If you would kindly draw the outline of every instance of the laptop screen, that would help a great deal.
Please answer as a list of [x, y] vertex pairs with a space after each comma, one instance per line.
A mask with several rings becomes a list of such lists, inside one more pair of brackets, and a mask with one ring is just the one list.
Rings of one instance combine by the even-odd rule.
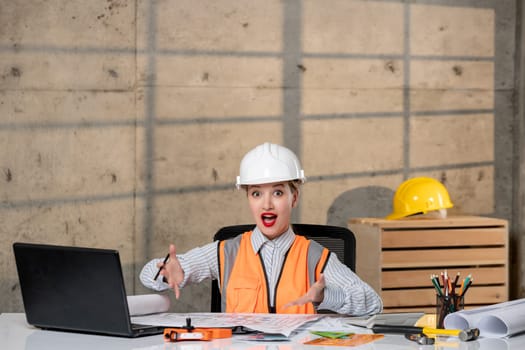
[[118, 251], [101, 249], [45, 245], [39, 244], [15, 243], [13, 246], [27, 321], [30, 324], [43, 328], [123, 335], [129, 335], [131, 331], [128, 308]]

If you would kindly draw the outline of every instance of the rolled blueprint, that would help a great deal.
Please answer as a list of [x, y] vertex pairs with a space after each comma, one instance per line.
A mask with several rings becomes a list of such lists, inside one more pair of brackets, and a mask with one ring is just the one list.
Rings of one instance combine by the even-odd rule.
[[481, 336], [491, 338], [506, 337], [525, 332], [525, 318], [522, 316], [525, 315], [525, 299], [519, 299], [511, 301], [504, 302], [468, 310], [464, 310], [452, 313], [446, 316], [444, 324], [446, 329], [456, 329], [479, 328]]
[[129, 312], [131, 316], [143, 315], [166, 312], [169, 310], [170, 304], [170, 299], [168, 295], [164, 294], [147, 294], [143, 295], [139, 295], [127, 296]]

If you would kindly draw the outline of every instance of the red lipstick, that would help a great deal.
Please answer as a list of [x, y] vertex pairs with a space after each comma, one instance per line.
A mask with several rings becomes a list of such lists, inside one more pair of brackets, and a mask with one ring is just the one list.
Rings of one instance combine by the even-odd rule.
[[261, 218], [262, 222], [265, 227], [270, 227], [274, 225], [278, 216], [273, 213], [269, 212], [265, 212], [261, 214]]

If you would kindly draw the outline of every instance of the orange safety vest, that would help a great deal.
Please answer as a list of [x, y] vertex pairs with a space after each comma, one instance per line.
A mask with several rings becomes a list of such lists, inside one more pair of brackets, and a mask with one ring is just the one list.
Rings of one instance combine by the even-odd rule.
[[268, 283], [261, 256], [252, 249], [251, 238], [252, 232], [250, 231], [231, 239], [220, 242], [218, 250], [221, 299], [221, 311], [226, 312], [249, 313], [283, 313], [306, 314], [317, 313], [312, 303], [308, 303], [304, 305], [292, 306], [282, 310], [282, 306], [304, 295], [320, 276], [328, 260], [330, 252], [316, 242], [297, 235], [285, 257], [280, 276], [276, 286], [274, 308], [270, 307], [268, 288]]

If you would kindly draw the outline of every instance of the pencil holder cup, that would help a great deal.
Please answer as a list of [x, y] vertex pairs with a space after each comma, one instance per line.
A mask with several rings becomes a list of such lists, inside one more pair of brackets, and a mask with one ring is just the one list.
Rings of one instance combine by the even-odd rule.
[[447, 315], [454, 312], [459, 311], [464, 309], [464, 296], [461, 296], [453, 294], [451, 295], [436, 295], [436, 328], [444, 328], [444, 320]]

